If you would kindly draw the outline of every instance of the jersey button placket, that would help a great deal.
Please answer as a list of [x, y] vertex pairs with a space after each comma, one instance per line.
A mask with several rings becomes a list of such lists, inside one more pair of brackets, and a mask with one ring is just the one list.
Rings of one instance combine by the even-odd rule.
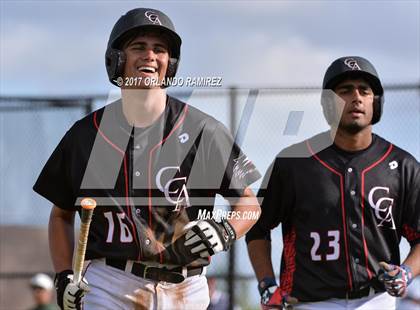
[[357, 274], [357, 271], [359, 263], [359, 258], [354, 257], [360, 255], [361, 248], [360, 247], [361, 245], [354, 241], [361, 238], [361, 232], [358, 224], [360, 220], [357, 209], [359, 205], [358, 188], [358, 175], [357, 170], [353, 167], [346, 166], [348, 167], [343, 167], [345, 178], [345, 186], [346, 220], [348, 224], [348, 229], [347, 233], [349, 237], [349, 251], [350, 255], [353, 255], [351, 259], [351, 267], [352, 271], [353, 285], [357, 287], [360, 280]]
[[[346, 170], [347, 172], [347, 176], [346, 178], [348, 182], [349, 185], [350, 183], [350, 188], [354, 186], [353, 184], [355, 177], [353, 173], [353, 169], [352, 167], [348, 167]], [[351, 191], [350, 189], [350, 194], [353, 198], [356, 194], [356, 190], [354, 189], [353, 189]]]

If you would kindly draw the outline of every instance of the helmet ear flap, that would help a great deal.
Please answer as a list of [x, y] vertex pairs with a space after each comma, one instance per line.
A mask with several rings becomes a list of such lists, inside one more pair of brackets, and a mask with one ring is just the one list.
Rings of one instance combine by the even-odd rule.
[[371, 120], [372, 125], [376, 124], [380, 119], [381, 118], [383, 105], [384, 97], [379, 95], [375, 95], [373, 101], [373, 111], [372, 122]]
[[105, 62], [108, 75], [110, 80], [114, 85], [119, 86], [116, 81], [118, 78], [123, 76], [124, 72], [124, 68], [126, 60], [126, 56], [124, 52], [120, 50], [111, 48], [108, 48], [106, 51], [105, 58]]
[[329, 125], [333, 124], [336, 117], [336, 112], [334, 96], [332, 90], [328, 89], [323, 89], [321, 95], [321, 103], [323, 110], [323, 114]]
[[179, 61], [179, 59], [175, 58], [169, 58], [168, 66], [167, 71], [165, 77], [170, 79], [174, 77], [176, 73]]
[[178, 65], [179, 63], [179, 59], [175, 58], [169, 58], [167, 70], [165, 75], [165, 79], [163, 85], [160, 87], [165, 88], [170, 87], [172, 79], [175, 77], [177, 70]]

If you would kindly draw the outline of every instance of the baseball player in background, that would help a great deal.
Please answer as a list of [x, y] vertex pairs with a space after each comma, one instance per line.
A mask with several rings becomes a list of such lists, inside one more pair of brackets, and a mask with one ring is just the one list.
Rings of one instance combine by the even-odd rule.
[[[258, 195], [263, 198], [261, 205], [262, 213], [257, 223], [248, 233], [246, 237], [250, 259], [259, 282], [258, 288], [261, 295], [262, 309], [281, 308], [293, 304], [295, 309], [395, 309], [396, 297], [403, 297], [411, 280], [420, 273], [419, 219], [420, 201], [420, 165], [413, 156], [372, 132], [372, 126], [380, 120], [384, 101], [384, 91], [374, 66], [367, 60], [361, 57], [343, 57], [334, 61], [327, 70], [323, 82], [322, 108], [331, 130], [289, 147], [279, 153], [267, 172]], [[283, 247], [279, 287], [274, 275], [271, 254], [270, 231], [282, 223]], [[410, 243], [411, 251], [401, 265], [399, 245], [402, 236]]]
[[29, 310], [57, 310], [58, 308], [53, 301], [53, 297], [54, 287], [52, 279], [48, 275], [41, 273], [39, 273], [32, 277], [30, 281], [30, 285], [32, 292], [33, 299], [36, 304]]
[[[64, 309], [95, 309], [206, 309], [209, 303], [209, 295], [205, 272], [211, 256], [219, 252], [228, 250], [233, 242], [245, 234], [256, 221], [238, 217], [216, 221], [212, 218], [198, 220], [199, 211], [213, 211], [215, 195], [220, 194], [230, 201], [233, 210], [260, 212], [258, 202], [249, 185], [261, 177], [256, 168], [235, 143], [226, 128], [212, 117], [166, 94], [167, 81], [175, 76], [180, 58], [181, 40], [168, 16], [155, 9], [138, 8], [128, 12], [117, 21], [111, 33], [106, 53], [106, 66], [110, 82], [121, 88], [121, 99], [111, 103], [76, 122], [67, 132], [47, 162], [33, 189], [53, 203], [49, 225], [49, 234], [51, 254], [56, 274], [55, 281], [59, 306]], [[84, 197], [93, 197], [97, 202], [90, 227], [86, 256], [91, 262], [80, 285], [73, 284], [72, 260], [74, 241], [74, 214], [80, 210], [80, 200]]]

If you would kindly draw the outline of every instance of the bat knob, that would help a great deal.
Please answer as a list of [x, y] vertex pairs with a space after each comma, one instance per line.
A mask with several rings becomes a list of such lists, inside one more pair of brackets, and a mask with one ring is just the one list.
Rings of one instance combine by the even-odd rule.
[[95, 208], [97, 204], [95, 199], [91, 198], [85, 198], [81, 200], [81, 207], [84, 209], [93, 209]]

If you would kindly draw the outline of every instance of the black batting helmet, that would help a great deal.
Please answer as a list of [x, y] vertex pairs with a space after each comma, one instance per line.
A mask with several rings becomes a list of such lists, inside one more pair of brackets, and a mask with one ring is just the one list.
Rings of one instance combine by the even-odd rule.
[[122, 76], [126, 59], [124, 52], [121, 49], [128, 33], [137, 30], [152, 30], [161, 32], [169, 37], [169, 46], [170, 58], [166, 74], [166, 78], [170, 78], [175, 76], [180, 59], [180, 49], [182, 41], [180, 37], [176, 32], [173, 24], [169, 17], [162, 12], [154, 9], [146, 8], [137, 8], [127, 12], [125, 15], [121, 16], [114, 26], [109, 39], [105, 56], [105, 62], [108, 75], [110, 82], [118, 86], [116, 79]]
[[[357, 56], [348, 56], [337, 59], [328, 67], [323, 80], [323, 89], [328, 89], [333, 90], [342, 80], [349, 78], [362, 78], [366, 80], [372, 88], [374, 95], [372, 124], [376, 123], [380, 120], [383, 108], [384, 96], [384, 91], [377, 72], [373, 65], [365, 58]], [[327, 100], [322, 100], [324, 111], [327, 121], [331, 124], [333, 117], [330, 112], [332, 109]]]

